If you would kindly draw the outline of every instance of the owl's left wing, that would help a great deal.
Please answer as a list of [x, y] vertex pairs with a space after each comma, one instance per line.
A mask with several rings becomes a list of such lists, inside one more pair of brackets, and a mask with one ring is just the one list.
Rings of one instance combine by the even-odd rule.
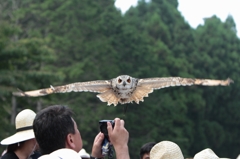
[[54, 93], [60, 93], [75, 92], [91, 92], [102, 93], [110, 89], [111, 89], [111, 81], [107, 80], [98, 80], [98, 81], [80, 82], [78, 82], [61, 86], [55, 86], [57, 87], [50, 86], [50, 88], [48, 88], [36, 90], [24, 92], [21, 91], [17, 92], [13, 92], [13, 95], [18, 96], [25, 96], [34, 97], [43, 96]]
[[234, 81], [229, 78], [225, 80], [206, 79], [198, 79], [190, 78], [172, 77], [164, 77], [162, 78], [152, 78], [140, 79], [138, 83], [138, 86], [142, 86], [154, 89], [159, 89], [172, 86], [188, 86], [195, 85], [212, 86], [216, 86], [220, 85], [223, 86], [227, 86]]
[[159, 89], [172, 86], [189, 86], [194, 85], [213, 86], [217, 86], [219, 85], [226, 86], [233, 82], [231, 79], [223, 80], [205, 79], [194, 79], [190, 78], [172, 77], [165, 77], [161, 78], [153, 78], [139, 79], [138, 82], [137, 86], [130, 99], [128, 100], [130, 101], [134, 101], [137, 103], [139, 103], [139, 101], [144, 101], [143, 99], [144, 97], [148, 97], [148, 94], [153, 92], [154, 89]]

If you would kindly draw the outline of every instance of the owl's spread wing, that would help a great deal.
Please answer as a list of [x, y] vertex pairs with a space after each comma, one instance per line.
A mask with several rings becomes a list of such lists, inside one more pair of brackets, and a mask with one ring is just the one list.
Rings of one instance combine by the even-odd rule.
[[13, 95], [18, 96], [25, 96], [34, 97], [43, 96], [54, 93], [60, 93], [75, 92], [91, 92], [102, 93], [110, 89], [111, 89], [111, 82], [108, 80], [98, 80], [98, 81], [80, 82], [69, 84], [61, 86], [55, 86], [57, 87], [50, 86], [50, 88], [48, 88], [36, 90], [24, 92], [18, 91], [20, 92], [13, 92]]
[[138, 83], [138, 86], [145, 86], [154, 89], [159, 89], [172, 86], [188, 86], [195, 85], [212, 86], [216, 86], [220, 85], [223, 86], [227, 86], [234, 81], [229, 78], [225, 80], [206, 79], [196, 79], [190, 78], [172, 77], [165, 77], [163, 78], [152, 78], [140, 79]]
[[172, 86], [188, 86], [195, 85], [212, 86], [216, 86], [220, 85], [225, 86], [230, 85], [231, 82], [234, 82], [230, 79], [224, 80], [204, 79], [194, 79], [190, 78], [172, 77], [165, 77], [163, 78], [153, 78], [139, 79], [137, 86], [130, 99], [129, 98], [129, 102], [134, 101], [135, 101], [138, 105], [139, 101], [144, 101], [143, 99], [144, 97], [148, 97], [148, 94], [153, 92], [154, 89], [159, 89]]

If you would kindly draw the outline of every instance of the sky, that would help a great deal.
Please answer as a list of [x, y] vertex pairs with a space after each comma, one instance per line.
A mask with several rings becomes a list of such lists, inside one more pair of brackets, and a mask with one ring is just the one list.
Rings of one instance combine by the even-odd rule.
[[[203, 24], [204, 23], [203, 19], [215, 15], [223, 21], [225, 21], [228, 15], [232, 15], [236, 24], [237, 32], [238, 37], [240, 37], [240, 0], [178, 0], [179, 4], [178, 9], [187, 22], [192, 26], [190, 27], [196, 28], [199, 24]], [[131, 6], [136, 6], [138, 0], [116, 0], [115, 2], [115, 6], [120, 9], [123, 13], [127, 11]]]

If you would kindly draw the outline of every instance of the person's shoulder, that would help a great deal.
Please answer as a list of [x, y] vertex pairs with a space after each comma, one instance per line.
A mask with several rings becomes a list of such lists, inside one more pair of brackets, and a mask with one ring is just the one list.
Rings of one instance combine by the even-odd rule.
[[19, 159], [15, 153], [13, 152], [8, 152], [4, 154], [1, 158], [2, 159]]
[[[41, 155], [41, 153], [37, 151], [33, 151], [35, 152], [30, 156], [30, 159], [38, 159]], [[1, 159], [1, 158], [0, 157], [0, 159]]]
[[68, 158], [75, 159], [81, 159], [80, 155], [75, 151], [71, 149], [65, 148], [61, 149], [55, 151], [50, 154], [46, 155], [44, 155], [37, 159], [60, 159], [58, 158], [65, 159], [70, 159]]

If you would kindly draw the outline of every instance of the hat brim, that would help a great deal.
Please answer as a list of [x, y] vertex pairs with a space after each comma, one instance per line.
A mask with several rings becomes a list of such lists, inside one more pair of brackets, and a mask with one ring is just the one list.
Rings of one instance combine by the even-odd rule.
[[34, 135], [33, 129], [30, 130], [27, 130], [15, 133], [15, 134], [9, 137], [4, 139], [1, 141], [1, 145], [9, 145], [20, 142], [25, 141], [36, 137]]

